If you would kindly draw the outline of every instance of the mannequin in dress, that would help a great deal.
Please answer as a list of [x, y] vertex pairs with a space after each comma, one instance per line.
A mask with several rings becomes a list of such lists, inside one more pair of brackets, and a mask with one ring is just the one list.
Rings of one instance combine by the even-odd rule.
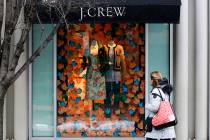
[[[90, 124], [91, 130], [93, 126], [92, 124], [95, 120], [92, 114], [95, 109], [95, 106], [94, 101], [99, 100], [105, 100], [106, 96], [105, 80], [105, 76], [100, 72], [100, 63], [98, 55], [99, 49], [99, 45], [97, 41], [96, 40], [92, 40], [89, 49], [89, 55], [87, 56], [85, 56], [85, 64], [87, 68], [86, 79], [86, 100], [87, 98], [90, 102], [90, 116], [89, 114], [90, 120]], [[87, 59], [87, 63], [86, 61]]]
[[94, 110], [94, 100], [104, 100], [106, 98], [105, 81], [105, 76], [102, 75], [99, 68], [100, 65], [98, 57], [99, 46], [97, 41], [93, 40], [91, 43], [90, 48], [90, 53], [88, 57], [87, 55], [88, 59], [87, 69], [86, 78], [87, 83], [86, 88], [86, 98], [92, 100], [93, 108]]

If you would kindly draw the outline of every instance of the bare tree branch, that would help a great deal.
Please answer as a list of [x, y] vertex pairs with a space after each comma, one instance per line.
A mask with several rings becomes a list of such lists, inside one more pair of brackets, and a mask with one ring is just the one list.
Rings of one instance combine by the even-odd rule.
[[20, 40], [17, 45], [16, 49], [10, 64], [9, 66], [9, 70], [7, 76], [8, 77], [12, 76], [18, 63], [19, 59], [21, 55], [24, 50], [24, 43], [26, 42], [29, 32], [29, 28], [24, 29], [26, 30], [22, 30], [22, 32]]
[[5, 31], [6, 16], [6, 0], [2, 0], [2, 3], [1, 3], [3, 7], [2, 8], [2, 12], [1, 10], [2, 14], [2, 19], [0, 20], [2, 20], [1, 24], [0, 28], [1, 26], [0, 30], [1, 28], [0, 32], [1, 30], [0, 34], [1, 38], [0, 46], [0, 50], [4, 49], [3, 48], [3, 44], [2, 46], [3, 43]]
[[[14, 74], [14, 71], [18, 63], [19, 58], [23, 51], [25, 39], [28, 34], [27, 32], [24, 32], [22, 36], [21, 35], [21, 40], [19, 42], [14, 56], [12, 60], [12, 62], [9, 66], [9, 72], [5, 81], [7, 85], [11, 85], [22, 73], [36, 58], [37, 57], [39, 56], [41, 52], [53, 38], [57, 30], [61, 24], [61, 22], [55, 26], [47, 37], [41, 44], [40, 46], [32, 55], [18, 71]], [[64, 20], [66, 24], [66, 20], [65, 17], [68, 12], [68, 9], [66, 13], [64, 13], [64, 9], [63, 11], [61, 3], [59, 3], [59, 7], [62, 9], [57, 8], [57, 9], [61, 15], [62, 18], [60, 19], [64, 19]]]
[[[19, 14], [23, 14], [21, 15], [23, 19], [21, 19], [21, 16], [17, 23], [15, 29], [20, 28], [21, 30], [21, 35], [20, 39], [17, 44], [13, 45], [14, 48], [16, 48], [11, 61], [9, 65], [8, 72], [6, 78], [7, 79], [12, 78], [10, 77], [14, 76], [15, 69], [18, 64], [19, 59], [21, 55], [24, 50], [24, 45], [28, 37], [29, 32], [29, 28], [31, 24], [29, 17], [30, 19], [30, 17], [25, 16], [24, 11], [26, 5], [22, 6], [22, 8], [20, 12], [24, 12]], [[27, 13], [29, 16], [33, 16], [34, 12], [33, 14], [33, 9], [35, 6], [35, 2], [33, 2], [31, 7], [32, 9]]]
[[1, 31], [3, 34], [3, 36], [1, 36], [1, 42], [3, 42], [0, 46], [0, 52], [2, 56], [1, 64], [0, 77], [0, 82], [4, 78], [7, 71], [8, 71], [9, 59], [10, 50], [12, 46], [10, 44], [11, 38], [16, 26], [18, 19], [19, 16], [16, 15], [20, 13], [19, 12], [17, 8], [18, 7], [14, 5], [14, 0], [8, 1], [10, 2], [5, 1], [3, 1], [7, 3], [4, 3], [4, 10], [2, 26]]
[[[0, 26], [3, 18], [3, 17], [4, 3], [4, 1], [2, 0], [0, 2]], [[1, 30], [1, 25], [0, 28]]]
[[41, 25], [41, 29], [40, 42], [42, 42], [42, 40], [45, 28], [44, 27], [41, 21], [38, 13], [36, 9], [36, 15], [40, 25]]
[[61, 24], [62, 23], [58, 24], [52, 29], [52, 30], [48, 36], [41, 44], [39, 47], [32, 55], [25, 63], [15, 74], [15, 75], [7, 79], [6, 78], [6, 83], [7, 85], [11, 85], [28, 67], [40, 54], [43, 49], [47, 47], [48, 43], [52, 40], [53, 40], [53, 38], [57, 30]]
[[6, 21], [5, 28], [5, 32], [7, 32], [10, 37], [13, 33], [17, 24], [19, 16], [15, 15], [18, 13], [19, 15], [20, 11], [17, 11], [13, 13], [11, 12], [6, 14]]
[[5, 77], [8, 71], [9, 60], [10, 48], [10, 44], [9, 46], [10, 42], [10, 39], [7, 35], [3, 42], [2, 47], [3, 45], [3, 51], [1, 64], [0, 73], [0, 81], [2, 81]]
[[[15, 19], [16, 25], [14, 25], [15, 23], [13, 22], [11, 23], [10, 21], [8, 22], [12, 24], [11, 25], [9, 25], [5, 26], [5, 31], [4, 36], [5, 40], [4, 38], [2, 46], [3, 47], [3, 51], [1, 63], [0, 76], [0, 81], [4, 80], [4, 79], [6, 76], [8, 72], [9, 62], [10, 54], [10, 50], [15, 46], [11, 45], [11, 39], [16, 27], [17, 27], [21, 24], [19, 23], [18, 22], [20, 20], [18, 20], [20, 16], [17, 17], [15, 17]], [[8, 17], [11, 13], [7, 13], [6, 15], [7, 17], [5, 17], [10, 19], [12, 17]], [[17, 13], [14, 13], [14, 17], [16, 14]], [[16, 21], [17, 20], [17, 23]]]

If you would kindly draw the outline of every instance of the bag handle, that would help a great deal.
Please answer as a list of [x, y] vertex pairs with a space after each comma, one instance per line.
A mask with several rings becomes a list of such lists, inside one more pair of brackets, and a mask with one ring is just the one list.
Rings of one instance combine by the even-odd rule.
[[[166, 85], [158, 85], [157, 88], [163, 89]], [[169, 96], [169, 103], [170, 101], [170, 93], [165, 92], [162, 90], [164, 94], [168, 94]]]
[[[162, 95], [159, 89], [160, 88], [157, 88], [160, 94], [161, 95], [155, 94], [157, 93], [153, 93], [151, 94], [156, 95], [161, 98], [162, 102], [163, 101], [165, 100]], [[169, 97], [169, 103], [170, 101], [170, 95]]]
[[[160, 96], [159, 96], [162, 100], [163, 102], [164, 100], [160, 91], [159, 88], [157, 88], [160, 94]], [[170, 93], [169, 95], [169, 103], [170, 101]], [[166, 93], [165, 92], [165, 94], [166, 94]]]
[[159, 88], [157, 88], [160, 94], [160, 96], [158, 97], [160, 97], [163, 102], [164, 100], [160, 91]]

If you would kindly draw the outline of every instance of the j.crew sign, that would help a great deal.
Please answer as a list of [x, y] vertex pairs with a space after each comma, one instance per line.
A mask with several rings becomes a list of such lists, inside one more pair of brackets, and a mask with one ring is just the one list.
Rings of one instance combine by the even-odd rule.
[[86, 8], [80, 7], [80, 17], [79, 21], [83, 21], [86, 18], [93, 18], [108, 17], [110, 18], [115, 17], [121, 17], [125, 16], [126, 11], [126, 7], [119, 7], [115, 6], [117, 7], [92, 7]]

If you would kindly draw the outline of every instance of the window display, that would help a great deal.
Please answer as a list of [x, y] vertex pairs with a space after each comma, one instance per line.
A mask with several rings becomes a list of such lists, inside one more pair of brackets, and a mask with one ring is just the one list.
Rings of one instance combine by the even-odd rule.
[[57, 137], [138, 137], [143, 136], [143, 123], [145, 115], [144, 109], [145, 87], [145, 48], [144, 39], [145, 35], [144, 24], [132, 24], [122, 23], [118, 24], [114, 23], [108, 23], [104, 24], [76, 24], [64, 25], [58, 29], [57, 36]]

